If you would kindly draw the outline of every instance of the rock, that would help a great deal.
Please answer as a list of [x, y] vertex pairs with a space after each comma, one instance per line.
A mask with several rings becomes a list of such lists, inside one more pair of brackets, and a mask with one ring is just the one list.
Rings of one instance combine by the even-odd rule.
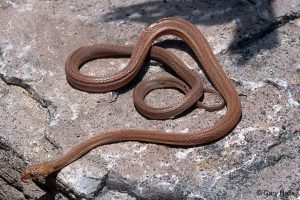
[[[261, 199], [277, 197], [295, 199], [300, 198], [300, 148], [300, 118], [299, 37], [300, 2], [293, 0], [255, 1], [257, 0], [223, 1], [140, 1], [135, 0], [121, 2], [116, 0], [100, 2], [93, 0], [83, 2], [55, 1], [6, 1], [0, 3], [1, 28], [0, 33], [0, 156], [0, 199], [152, 199]], [[172, 131], [180, 132], [184, 134], [189, 131], [202, 130], [211, 126], [223, 116], [225, 110], [210, 113], [199, 109], [195, 109], [178, 118], [163, 121], [146, 119], [135, 110], [132, 99], [132, 88], [144, 77], [158, 76], [170, 73], [166, 67], [161, 68], [161, 64], [151, 61], [133, 82], [124, 88], [113, 92], [101, 94], [91, 94], [76, 90], [67, 83], [64, 72], [64, 63], [70, 52], [83, 45], [102, 42], [134, 44], [143, 28], [161, 17], [175, 16], [187, 19], [196, 25], [206, 36], [225, 71], [236, 87], [242, 101], [243, 113], [241, 121], [233, 131], [221, 140], [205, 145], [188, 148], [172, 148], [167, 146], [135, 142], [124, 142], [99, 147], [63, 169], [57, 174], [25, 183], [19, 179], [19, 174], [28, 164], [55, 158], [68, 150], [74, 145], [98, 133], [125, 128]], [[83, 73], [100, 76], [117, 71], [125, 66], [129, 59], [104, 59], [88, 63], [82, 68]], [[183, 97], [180, 93], [170, 90], [157, 90], [146, 97], [149, 103], [156, 106], [171, 105]], [[182, 42], [172, 40], [160, 44], [167, 47], [177, 47], [173, 51], [192, 69], [204, 77]]]

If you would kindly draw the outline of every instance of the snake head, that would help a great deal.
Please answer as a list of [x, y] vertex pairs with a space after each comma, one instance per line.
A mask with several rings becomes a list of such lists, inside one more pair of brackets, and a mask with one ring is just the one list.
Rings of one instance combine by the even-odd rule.
[[49, 174], [53, 172], [53, 168], [51, 166], [48, 162], [43, 162], [41, 163], [33, 164], [29, 166], [23, 171], [21, 173], [21, 180], [24, 182], [26, 182], [26, 180], [35, 178], [43, 176], [43, 177], [48, 175]]

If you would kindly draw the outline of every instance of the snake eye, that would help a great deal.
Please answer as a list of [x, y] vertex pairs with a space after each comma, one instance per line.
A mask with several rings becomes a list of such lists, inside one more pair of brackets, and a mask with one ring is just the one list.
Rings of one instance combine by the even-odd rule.
[[30, 177], [33, 178], [36, 176], [36, 172], [35, 171], [31, 171], [30, 173]]

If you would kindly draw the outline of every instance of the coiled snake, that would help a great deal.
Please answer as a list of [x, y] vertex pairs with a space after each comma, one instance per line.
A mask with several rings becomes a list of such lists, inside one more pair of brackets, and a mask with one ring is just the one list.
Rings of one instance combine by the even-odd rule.
[[[226, 76], [205, 38], [197, 28], [186, 20], [174, 18], [164, 18], [146, 28], [142, 33], [135, 46], [124, 45], [102, 44], [89, 45], [75, 50], [68, 58], [65, 65], [65, 70], [67, 78], [70, 84], [79, 89], [88, 92], [105, 92], [117, 89], [129, 83], [136, 75], [146, 59], [147, 55], [154, 59], [165, 63], [175, 71], [179, 78], [172, 78], [168, 77], [156, 78], [141, 82], [134, 90], [133, 96], [136, 108], [144, 115], [150, 118], [157, 119], [166, 119], [176, 116], [195, 104], [210, 111], [216, 110], [221, 108], [226, 104], [226, 114], [216, 123], [211, 127], [202, 131], [196, 131], [183, 134], [179, 133], [167, 133], [162, 131], [146, 130], [122, 130], [100, 133], [78, 144], [66, 153], [55, 159], [31, 165], [24, 170], [21, 174], [21, 179], [24, 180], [41, 176], [46, 176], [64, 167], [74, 161], [94, 148], [98, 146], [115, 142], [132, 141], [140, 141], [160, 144], [164, 144], [182, 146], [189, 146], [202, 144], [211, 142], [220, 138], [227, 134], [236, 126], [240, 119], [241, 115], [241, 105], [239, 96], [231, 81]], [[196, 57], [201, 64], [204, 72], [214, 87], [217, 91], [203, 87], [198, 75], [189, 69], [174, 55], [168, 51], [157, 46], [153, 45], [154, 40], [163, 35], [173, 35], [179, 37], [186, 42], [188, 46], [192, 49]], [[117, 73], [103, 77], [96, 77], [80, 74], [79, 69], [83, 63], [95, 58], [103, 58], [105, 57], [130, 57], [128, 65], [123, 69]], [[179, 103], [175, 105], [162, 108], [155, 108], [151, 107], [144, 102], [145, 96], [151, 91], [158, 88], [175, 88], [185, 93], [184, 99]], [[199, 101], [204, 92], [219, 94], [225, 102], [217, 106], [210, 107], [203, 104]]]

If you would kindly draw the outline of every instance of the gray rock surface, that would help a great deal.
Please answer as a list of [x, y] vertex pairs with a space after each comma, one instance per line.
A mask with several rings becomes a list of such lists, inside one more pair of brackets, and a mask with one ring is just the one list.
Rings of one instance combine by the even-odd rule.
[[[111, 0], [103, 1], [90, 0], [82, 1], [69, 1], [5, 0], [0, 2], [0, 74], [0, 199], [186, 199], [300, 199], [300, 56], [300, 0], [273, 0], [185, 1], [181, 0], [145, 1], [130, 0], [126, 1]], [[198, 109], [189, 112], [179, 118], [162, 121], [146, 119], [135, 110], [132, 99], [132, 88], [144, 76], [140, 75], [133, 83], [118, 91], [102, 94], [90, 94], [73, 89], [66, 81], [64, 71], [64, 62], [71, 51], [87, 43], [135, 43], [142, 29], [156, 20], [168, 16], [175, 16], [187, 19], [194, 23], [206, 36], [225, 71], [235, 85], [240, 95], [243, 109], [243, 117], [237, 127], [224, 138], [211, 144], [184, 149], [137, 142], [128, 142], [102, 146], [93, 150], [85, 156], [48, 178], [26, 183], [20, 181], [19, 172], [29, 164], [54, 158], [66, 151], [79, 142], [99, 132], [128, 128], [185, 132], [204, 129], [220, 119], [225, 111], [211, 113]], [[100, 75], [115, 71], [127, 65], [128, 59], [106, 59], [89, 63], [83, 67], [82, 71], [87, 74]], [[146, 101], [156, 106], [171, 104], [181, 100], [182, 95], [172, 90], [157, 90], [148, 96]], [[151, 62], [141, 74], [148, 72], [144, 77], [158, 76], [166, 72], [159, 63]], [[186, 53], [180, 50], [173, 51], [194, 70], [204, 77], [192, 58]], [[180, 49], [186, 49], [178, 40], [161, 44], [168, 47], [176, 45]]]

